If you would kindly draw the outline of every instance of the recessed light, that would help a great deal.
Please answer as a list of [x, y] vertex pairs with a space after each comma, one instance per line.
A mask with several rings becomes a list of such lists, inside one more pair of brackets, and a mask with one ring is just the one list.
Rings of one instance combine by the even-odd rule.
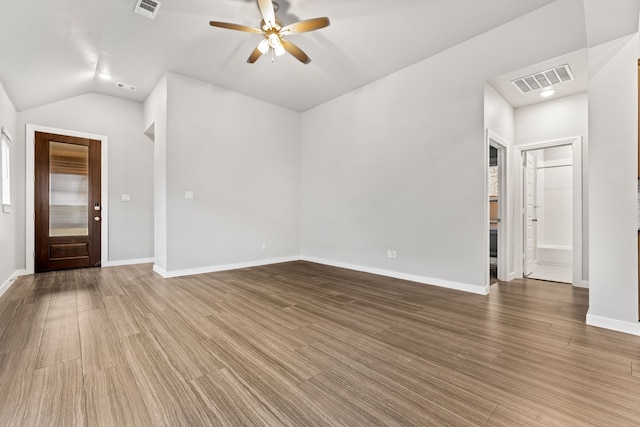
[[103, 79], [104, 80], [109, 80], [111, 79], [111, 75], [107, 73], [101, 72], [100, 74], [99, 72], [99, 77]]
[[556, 90], [550, 89], [549, 89], [540, 93], [540, 96], [546, 98], [551, 96], [554, 95], [555, 91]]

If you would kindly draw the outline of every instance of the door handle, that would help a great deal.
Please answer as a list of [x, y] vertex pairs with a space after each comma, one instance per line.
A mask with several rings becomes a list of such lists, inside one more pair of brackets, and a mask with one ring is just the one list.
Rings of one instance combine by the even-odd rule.
[[102, 219], [98, 216], [95, 216], [94, 219], [94, 221], [99, 221]]

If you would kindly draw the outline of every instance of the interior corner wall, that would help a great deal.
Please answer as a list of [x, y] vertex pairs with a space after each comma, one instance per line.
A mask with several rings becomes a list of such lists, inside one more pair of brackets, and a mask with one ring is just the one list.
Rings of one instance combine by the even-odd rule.
[[485, 83], [484, 110], [485, 122], [485, 128], [489, 130], [510, 144], [514, 144], [515, 134], [515, 109], [490, 85]]
[[582, 228], [582, 281], [589, 281], [590, 238], [589, 227], [590, 218], [589, 199], [589, 185], [590, 179], [589, 160], [589, 95], [585, 92], [515, 109], [515, 146], [567, 138], [580, 135], [582, 137], [583, 169], [582, 203], [583, 207]]
[[640, 55], [639, 36], [635, 34], [600, 45], [589, 49], [589, 119], [590, 224], [589, 229], [591, 243], [589, 308], [587, 323], [640, 334], [638, 323], [638, 252], [637, 248], [638, 206], [637, 197], [638, 103], [637, 62]]
[[[300, 113], [290, 110], [173, 73], [167, 75], [168, 98], [166, 153], [167, 271], [171, 275], [208, 271], [250, 263], [262, 263], [298, 257], [300, 252]], [[192, 194], [193, 198], [186, 198], [187, 191]]]
[[[577, 50], [585, 44], [582, 1], [563, 1], [552, 3], [525, 16], [304, 113], [302, 118], [302, 255], [307, 258], [328, 260], [336, 264], [401, 273], [428, 279], [430, 283], [487, 293], [487, 252], [485, 182], [484, 85], [487, 80], [511, 70]], [[387, 250], [396, 251], [397, 258], [386, 258]]]
[[[2, 292], [3, 286], [18, 270], [22, 269], [17, 261], [17, 256], [19, 249], [19, 242], [22, 236], [19, 236], [16, 231], [18, 227], [17, 208], [10, 212], [3, 212], [0, 205], [0, 293]], [[12, 203], [16, 206], [20, 204], [21, 196], [16, 190], [16, 185], [18, 181], [18, 177], [20, 173], [24, 174], [24, 167], [19, 163], [17, 153], [17, 147], [20, 143], [16, 137], [17, 112], [11, 100], [7, 94], [1, 82], [0, 85], [0, 126], [4, 126], [14, 139], [10, 146], [10, 156], [11, 160], [10, 167], [12, 187], [11, 195]]]
[[[153, 172], [152, 145], [143, 134], [143, 117], [142, 104], [96, 93], [89, 93], [31, 109], [18, 112], [17, 138], [19, 149], [18, 161], [24, 166], [26, 154], [24, 144], [27, 124], [102, 135], [109, 137], [108, 157], [109, 219], [109, 262], [124, 262], [128, 261], [153, 258]], [[20, 243], [18, 252], [19, 264], [23, 269], [26, 264], [25, 255], [25, 172], [23, 167], [16, 191], [22, 196], [18, 214]], [[131, 202], [125, 202], [121, 200], [121, 194], [130, 194]]]
[[154, 269], [163, 275], [167, 270], [167, 202], [166, 193], [167, 183], [166, 172], [167, 126], [167, 75], [165, 74], [156, 85], [143, 104], [143, 125], [142, 130], [146, 131], [153, 129], [153, 186], [153, 221]]

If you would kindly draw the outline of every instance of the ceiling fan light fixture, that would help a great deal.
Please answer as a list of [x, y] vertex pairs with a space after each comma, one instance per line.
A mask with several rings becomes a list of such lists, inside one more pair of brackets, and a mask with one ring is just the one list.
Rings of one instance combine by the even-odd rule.
[[262, 18], [260, 24], [260, 28], [255, 28], [244, 25], [215, 21], [209, 21], [210, 26], [240, 31], [260, 34], [264, 37], [258, 45], [251, 53], [246, 61], [251, 64], [255, 63], [258, 59], [271, 51], [273, 61], [275, 57], [289, 53], [304, 64], [308, 64], [312, 61], [305, 52], [293, 43], [283, 37], [285, 36], [312, 31], [326, 27], [330, 25], [329, 18], [325, 17], [310, 19], [293, 23], [285, 26], [274, 14], [279, 9], [279, 5], [271, 0], [257, 0], [258, 5]]
[[259, 44], [257, 48], [263, 55], [267, 53], [270, 47], [269, 42], [267, 39], [263, 39]]
[[281, 56], [285, 54], [286, 52], [285, 48], [281, 45], [283, 44], [278, 44], [274, 49], [276, 57], [277, 56]]
[[279, 46], [281, 46], [281, 42], [279, 37], [277, 33], [272, 33], [267, 36], [267, 38], [269, 46], [275, 49]]

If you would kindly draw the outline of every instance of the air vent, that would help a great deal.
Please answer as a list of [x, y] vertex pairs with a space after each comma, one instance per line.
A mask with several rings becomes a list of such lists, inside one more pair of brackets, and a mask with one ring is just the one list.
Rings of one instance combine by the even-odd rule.
[[137, 87], [135, 86], [120, 82], [116, 82], [116, 87], [124, 89], [130, 91], [135, 92], [137, 89]]
[[559, 67], [537, 73], [514, 80], [512, 82], [518, 89], [523, 94], [547, 88], [553, 85], [573, 80], [575, 80], [568, 64], [566, 64]]
[[134, 10], [134, 12], [143, 16], [150, 19], [155, 19], [158, 10], [161, 5], [161, 3], [157, 1], [151, 0], [137, 0]]

